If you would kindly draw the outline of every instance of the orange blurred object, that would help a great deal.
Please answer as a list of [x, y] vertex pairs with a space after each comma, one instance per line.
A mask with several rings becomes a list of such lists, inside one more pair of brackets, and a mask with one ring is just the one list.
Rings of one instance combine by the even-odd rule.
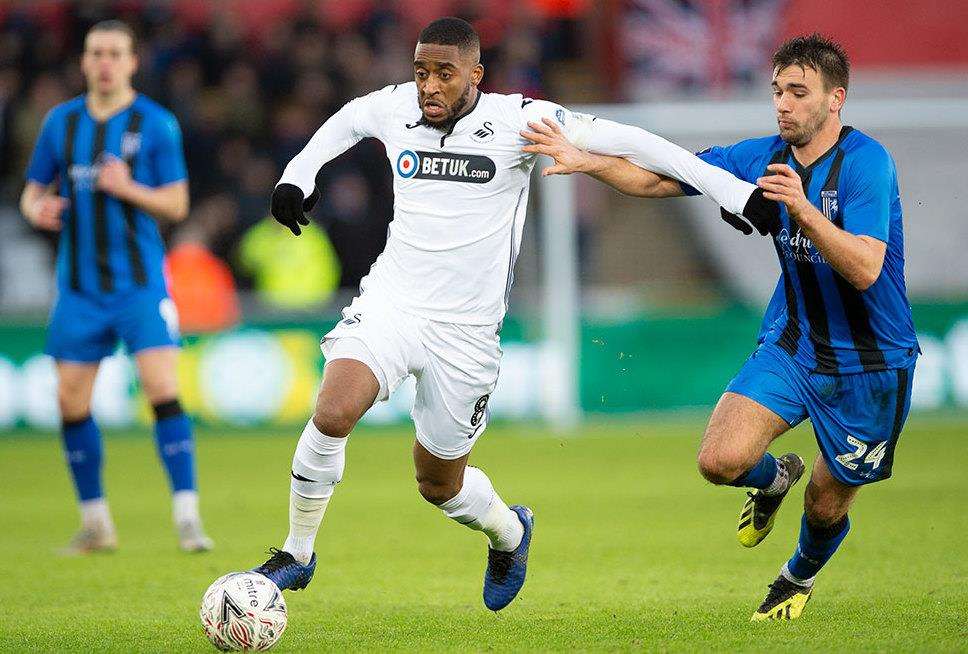
[[182, 333], [213, 332], [227, 329], [238, 322], [240, 315], [239, 301], [233, 276], [228, 265], [199, 243], [187, 242], [175, 246], [168, 254], [166, 263], [170, 293], [178, 310]]

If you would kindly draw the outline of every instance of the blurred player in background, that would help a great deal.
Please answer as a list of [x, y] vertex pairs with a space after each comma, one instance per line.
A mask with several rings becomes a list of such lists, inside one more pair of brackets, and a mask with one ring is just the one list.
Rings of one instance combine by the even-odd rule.
[[530, 120], [551, 119], [570, 137], [613, 154], [630, 156], [660, 171], [686, 179], [732, 211], [765, 220], [760, 214], [777, 210], [758, 188], [643, 130], [571, 112], [555, 104], [522, 97], [481, 92], [480, 41], [472, 27], [463, 20], [444, 17], [422, 30], [415, 50], [414, 82], [392, 85], [350, 102], [328, 119], [286, 169], [272, 196], [272, 214], [298, 236], [317, 197], [315, 181], [319, 168], [367, 136], [382, 140], [394, 175], [394, 214], [386, 247], [361, 285], [361, 292], [321, 343], [327, 362], [314, 413], [299, 439], [291, 469], [290, 532], [283, 546], [259, 570], [283, 588], [298, 590], [310, 582], [317, 562], [313, 544], [327, 505], [344, 471], [346, 438], [374, 401], [385, 400], [408, 375], [416, 376], [417, 390], [412, 415], [417, 434], [413, 454], [419, 493], [450, 519], [488, 536], [489, 544], [483, 594], [485, 606], [497, 611], [512, 601], [524, 583], [533, 519], [529, 507], [505, 505], [482, 470], [467, 465], [469, 454], [488, 424], [488, 401], [497, 381], [501, 352], [499, 334], [506, 311], [515, 260], [519, 252], [535, 156], [521, 151], [526, 141], [518, 134]]
[[156, 442], [173, 491], [173, 515], [181, 548], [187, 551], [209, 550], [213, 544], [203, 531], [198, 507], [192, 426], [179, 404], [177, 383], [178, 317], [163, 275], [164, 247], [155, 220], [180, 221], [188, 214], [189, 194], [179, 126], [171, 113], [132, 88], [131, 79], [137, 67], [133, 30], [120, 21], [108, 21], [96, 24], [86, 36], [81, 65], [87, 83], [88, 93], [54, 107], [45, 120], [26, 174], [27, 182], [20, 201], [22, 213], [37, 228], [61, 232], [57, 260], [58, 296], [49, 320], [46, 353], [55, 358], [64, 448], [80, 503], [82, 527], [67, 550], [77, 553], [114, 549], [118, 542], [102, 484], [102, 438], [91, 412], [92, 391], [100, 361], [114, 352], [120, 340], [134, 357], [144, 393], [154, 409]]
[[[752, 488], [739, 518], [738, 537], [743, 546], [754, 547], [770, 533], [781, 501], [805, 471], [804, 461], [792, 452], [775, 459], [767, 450], [772, 441], [809, 416], [820, 448], [808, 483], [798, 545], [752, 620], [799, 618], [812, 592], [815, 577], [847, 535], [850, 525], [847, 513], [861, 485], [890, 478], [896, 446], [910, 406], [912, 379], [919, 350], [905, 288], [902, 215], [894, 160], [881, 144], [839, 120], [849, 81], [849, 60], [840, 46], [816, 34], [785, 42], [773, 56], [773, 94], [780, 134], [705, 150], [699, 157], [758, 185], [783, 207], [778, 222], [752, 222], [762, 235], [770, 235], [780, 260], [781, 276], [763, 322], [758, 346], [721, 397], [709, 421], [698, 457], [701, 474], [713, 483]], [[696, 192], [677, 180], [650, 173], [619, 159], [588, 154], [569, 144], [559, 128], [552, 123], [537, 127], [528, 151], [552, 155], [557, 163], [545, 173], [584, 172], [626, 193], [643, 197], [670, 197]], [[749, 235], [753, 227], [724, 210], [723, 218]]]

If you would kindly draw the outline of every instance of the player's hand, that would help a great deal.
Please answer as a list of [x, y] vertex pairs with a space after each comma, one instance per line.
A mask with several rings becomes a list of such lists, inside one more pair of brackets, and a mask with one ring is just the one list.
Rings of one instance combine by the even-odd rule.
[[294, 235], [299, 236], [301, 232], [301, 227], [310, 225], [310, 219], [306, 216], [306, 212], [311, 211], [319, 196], [318, 190], [314, 190], [310, 196], [304, 199], [301, 189], [293, 184], [282, 183], [275, 187], [271, 197], [271, 214], [278, 222], [291, 230]]
[[108, 156], [100, 165], [96, 184], [98, 189], [118, 199], [125, 199], [133, 183], [129, 166], [122, 160], [113, 156]]
[[772, 201], [781, 202], [785, 205], [791, 218], [795, 220], [811, 205], [804, 192], [801, 178], [788, 164], [769, 164], [767, 170], [775, 174], [757, 178], [757, 186], [763, 189], [765, 198]]
[[532, 143], [522, 149], [526, 152], [545, 155], [551, 157], [555, 160], [555, 165], [544, 169], [541, 174], [547, 176], [558, 174], [571, 174], [577, 172], [585, 172], [592, 158], [588, 153], [576, 147], [567, 140], [557, 123], [548, 118], [543, 118], [541, 123], [527, 122], [531, 131], [521, 131], [520, 135]]
[[65, 198], [55, 195], [45, 195], [35, 202], [30, 213], [27, 217], [29, 222], [35, 227], [41, 229], [51, 231], [59, 231], [62, 227], [61, 213], [69, 206], [69, 201]]

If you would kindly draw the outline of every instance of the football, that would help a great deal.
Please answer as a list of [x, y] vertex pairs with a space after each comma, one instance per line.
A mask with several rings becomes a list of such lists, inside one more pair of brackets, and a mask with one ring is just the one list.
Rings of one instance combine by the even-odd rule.
[[212, 583], [203, 596], [199, 613], [204, 632], [215, 647], [223, 651], [236, 651], [267, 650], [279, 640], [287, 625], [287, 608], [281, 592], [274, 583], [262, 575], [254, 572], [235, 572], [223, 576]]

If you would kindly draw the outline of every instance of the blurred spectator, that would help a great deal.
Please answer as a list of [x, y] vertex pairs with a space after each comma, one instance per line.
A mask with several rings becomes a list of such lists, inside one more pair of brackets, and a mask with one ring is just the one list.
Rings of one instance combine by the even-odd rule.
[[272, 160], [266, 157], [256, 157], [248, 160], [242, 175], [237, 193], [239, 209], [239, 233], [243, 232], [267, 215], [268, 211], [269, 199], [266, 189], [274, 186], [281, 173]]
[[239, 302], [233, 275], [227, 264], [212, 252], [212, 246], [218, 239], [218, 235], [231, 228], [235, 210], [232, 200], [225, 196], [216, 196], [201, 203], [194, 211], [191, 217], [176, 233], [173, 246], [166, 259], [169, 290], [178, 310], [181, 329], [185, 333], [217, 332], [232, 326], [238, 322], [240, 315]]
[[223, 100], [228, 106], [227, 128], [252, 136], [256, 136], [265, 120], [264, 108], [259, 98], [258, 81], [258, 75], [253, 67], [245, 63], [236, 63], [224, 73], [222, 87], [224, 89]]
[[187, 58], [183, 58], [173, 63], [169, 69], [166, 88], [163, 93], [166, 106], [176, 115], [183, 127], [191, 122], [198, 111], [198, 101], [203, 85], [203, 77], [201, 67], [198, 61]]
[[[13, 146], [11, 135], [16, 95], [19, 90], [20, 79], [16, 70], [12, 67], [0, 68], [0, 175], [5, 180], [11, 178], [19, 172], [12, 160]], [[0, 188], [1, 197], [8, 200], [15, 197], [16, 189]], [[5, 183], [1, 187], [9, 186]]]
[[38, 76], [31, 87], [26, 100], [12, 115], [11, 136], [16, 154], [13, 158], [13, 168], [22, 175], [25, 169], [45, 115], [55, 105], [67, 99], [62, 80], [54, 74], [49, 73]]
[[325, 232], [313, 223], [303, 228], [300, 238], [293, 238], [289, 230], [271, 219], [266, 219], [255, 225], [242, 236], [239, 251], [239, 263], [254, 279], [253, 287], [258, 297], [265, 303], [275, 307], [292, 310], [303, 310], [315, 308], [327, 302], [339, 285], [339, 263], [334, 249]]

